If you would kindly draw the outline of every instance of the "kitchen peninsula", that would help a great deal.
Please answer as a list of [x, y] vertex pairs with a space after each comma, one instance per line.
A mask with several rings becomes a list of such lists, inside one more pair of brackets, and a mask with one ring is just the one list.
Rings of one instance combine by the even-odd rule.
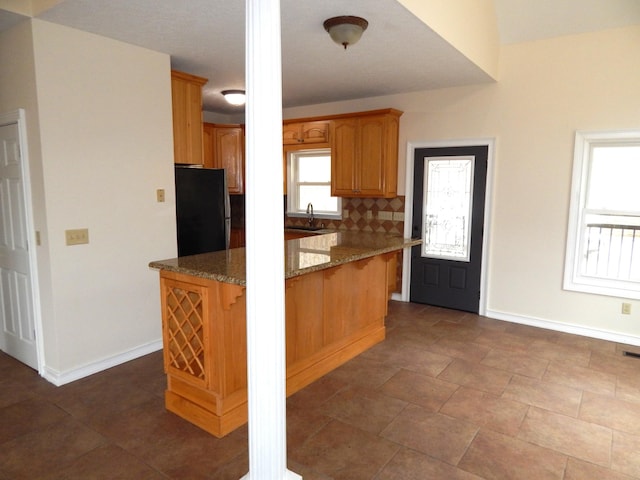
[[[245, 248], [229, 250], [151, 262], [150, 267], [160, 270], [164, 360], [167, 377], [166, 408], [216, 436], [222, 437], [247, 421], [245, 266]], [[334, 232], [285, 241], [286, 361], [287, 395], [294, 393], [385, 338], [384, 322], [389, 295], [395, 288], [397, 252], [421, 241], [381, 233]]]

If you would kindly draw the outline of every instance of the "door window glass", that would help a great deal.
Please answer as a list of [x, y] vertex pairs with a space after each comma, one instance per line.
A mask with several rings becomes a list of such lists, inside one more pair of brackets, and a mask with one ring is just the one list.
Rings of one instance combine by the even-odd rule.
[[426, 176], [424, 184], [423, 201], [423, 257], [450, 259], [468, 262], [470, 257], [470, 223], [472, 207], [474, 167], [474, 156], [453, 156], [451, 157], [425, 157], [424, 171]]

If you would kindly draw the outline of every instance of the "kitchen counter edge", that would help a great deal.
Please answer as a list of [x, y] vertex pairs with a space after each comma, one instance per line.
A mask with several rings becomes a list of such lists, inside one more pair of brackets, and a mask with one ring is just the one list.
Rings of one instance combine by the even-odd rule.
[[[341, 232], [337, 234], [347, 239], [339, 245], [343, 252], [331, 256], [330, 260], [303, 267], [291, 265], [288, 253], [313, 249], [313, 242], [325, 237], [336, 234], [317, 235], [287, 241], [285, 249], [285, 279], [293, 278], [301, 275], [334, 267], [344, 264], [422, 244], [422, 240], [407, 238], [397, 235], [357, 232], [359, 233]], [[232, 284], [246, 286], [246, 266], [245, 248], [238, 248], [229, 250], [149, 262], [150, 268]], [[359, 245], [354, 245], [353, 240], [357, 238], [365, 240]], [[367, 240], [373, 240], [368, 243], [383, 243], [383, 245], [366, 246]]]

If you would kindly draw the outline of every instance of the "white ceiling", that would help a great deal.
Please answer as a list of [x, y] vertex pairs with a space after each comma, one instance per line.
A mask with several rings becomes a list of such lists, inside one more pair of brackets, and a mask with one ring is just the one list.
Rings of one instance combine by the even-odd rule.
[[[319, 1], [281, 0], [283, 104], [288, 107], [493, 81], [489, 76], [448, 44], [395, 0], [325, 0]], [[219, 93], [223, 89], [244, 88], [244, 0], [191, 0], [179, 2], [171, 0], [66, 0], [41, 14], [39, 18], [169, 54], [173, 68], [208, 78], [204, 91], [204, 110], [227, 114], [242, 113], [242, 107], [232, 107], [226, 104]], [[500, 39], [504, 43], [512, 43], [640, 23], [640, 0], [495, 0]], [[357, 15], [367, 19], [370, 25], [359, 43], [345, 50], [332, 42], [322, 26], [323, 20], [338, 15]], [[0, 31], [25, 18], [0, 9]]]

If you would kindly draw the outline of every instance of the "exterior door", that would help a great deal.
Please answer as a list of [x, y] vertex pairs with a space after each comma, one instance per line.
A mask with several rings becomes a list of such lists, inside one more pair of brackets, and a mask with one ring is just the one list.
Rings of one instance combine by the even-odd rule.
[[0, 126], [0, 301], [0, 317], [2, 328], [0, 339], [0, 349], [37, 370], [37, 349], [35, 337], [34, 314], [26, 215], [26, 201], [17, 122]]
[[483, 230], [488, 154], [488, 146], [421, 148], [414, 150], [414, 178], [412, 236], [422, 238], [423, 244], [412, 247], [410, 301], [477, 313], [479, 309], [482, 263]]

